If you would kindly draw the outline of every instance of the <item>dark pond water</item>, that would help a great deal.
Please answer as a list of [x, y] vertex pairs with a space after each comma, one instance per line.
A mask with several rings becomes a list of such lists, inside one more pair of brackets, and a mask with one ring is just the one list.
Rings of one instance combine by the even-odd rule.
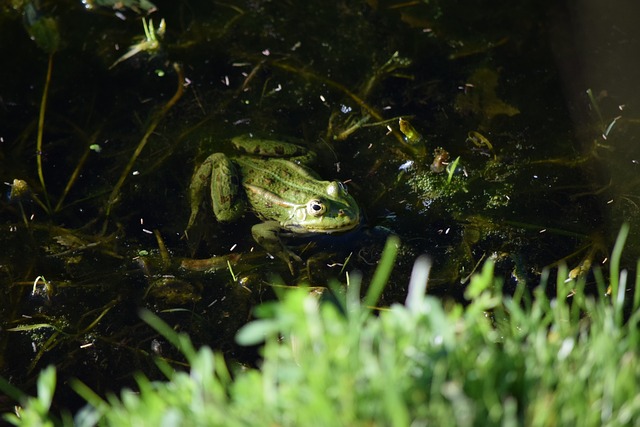
[[[6, 188], [0, 206], [0, 374], [21, 388], [30, 388], [40, 368], [55, 363], [62, 383], [60, 402], [72, 399], [63, 381], [77, 376], [99, 392], [131, 384], [131, 373], [140, 370], [156, 378], [153, 356], [180, 357], [138, 317], [140, 308], [152, 310], [199, 345], [208, 344], [239, 363], [254, 363], [256, 351], [238, 347], [232, 337], [251, 317], [251, 308], [288, 287], [307, 284], [320, 292], [332, 279], [346, 284], [348, 273], [359, 271], [368, 283], [388, 235], [399, 235], [402, 244], [395, 269], [380, 304], [403, 301], [413, 260], [423, 252], [435, 262], [429, 291], [445, 298], [461, 299], [467, 279], [484, 260], [493, 259], [508, 289], [535, 286], [543, 269], [563, 265], [587, 276], [592, 265], [605, 266], [620, 225], [627, 220], [632, 228], [623, 264], [632, 267], [638, 254], [639, 169], [638, 28], [632, 20], [640, 7], [628, 0], [606, 8], [591, 0], [574, 2], [426, 1], [156, 1], [157, 10], [145, 14], [146, 3], [119, 1], [120, 10], [94, 2], [46, 1], [2, 3], [0, 20], [0, 173]], [[195, 166], [212, 152], [229, 152], [229, 138], [249, 132], [296, 139], [319, 155], [313, 167], [323, 178], [344, 181], [360, 206], [363, 218], [359, 229], [342, 235], [284, 239], [301, 258], [292, 275], [284, 261], [269, 257], [251, 237], [251, 227], [259, 221], [249, 210], [237, 223], [217, 224], [210, 210], [185, 234], [190, 211], [188, 188]], [[217, 254], [209, 272], [183, 268]], [[142, 17], [157, 34], [158, 44], [144, 40]], [[405, 119], [420, 137], [399, 128], [399, 118]]]

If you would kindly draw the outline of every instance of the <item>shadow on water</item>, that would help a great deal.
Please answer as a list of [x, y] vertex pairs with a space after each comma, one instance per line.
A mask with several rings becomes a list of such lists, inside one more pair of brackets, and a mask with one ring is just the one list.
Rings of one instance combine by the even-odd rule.
[[[306, 285], [321, 295], [330, 279], [347, 283], [347, 272], [359, 271], [370, 279], [387, 236], [397, 234], [403, 242], [397, 264], [381, 303], [403, 301], [411, 267], [418, 254], [429, 253], [435, 265], [429, 291], [445, 298], [461, 299], [467, 280], [484, 260], [493, 259], [508, 288], [537, 285], [542, 270], [566, 264], [575, 276], [591, 274], [592, 266], [604, 266], [621, 222], [632, 222], [627, 265], [634, 265], [637, 256], [638, 180], [636, 71], [625, 50], [637, 51], [637, 29], [627, 21], [624, 8], [597, 12], [595, 2], [587, 0], [565, 7], [554, 2], [528, 1], [504, 7], [503, 2], [437, 1], [422, 2], [340, 1], [328, 8], [323, 2], [157, 2], [155, 10], [146, 2], [117, 2], [123, 9], [95, 0], [91, 9], [76, 1], [15, 2], [1, 7], [0, 30], [0, 53], [11, 60], [0, 71], [0, 171], [7, 195], [0, 204], [0, 285], [0, 373], [19, 387], [31, 387], [39, 369], [54, 363], [61, 378], [79, 377], [99, 393], [131, 384], [134, 370], [160, 379], [152, 358], [160, 355], [180, 367], [179, 355], [137, 317], [140, 308], [150, 308], [176, 329], [187, 332], [196, 344], [212, 346], [240, 364], [256, 363], [256, 350], [236, 346], [233, 334], [250, 318], [253, 306], [292, 286]], [[209, 208], [197, 226], [185, 234], [189, 213], [188, 185], [196, 164], [213, 152], [229, 152], [229, 138], [249, 132], [296, 139], [319, 155], [313, 168], [321, 177], [344, 181], [362, 210], [362, 225], [351, 233], [283, 239], [302, 260], [292, 274], [282, 260], [270, 257], [251, 237], [251, 227], [259, 221], [250, 211], [232, 224], [217, 224]], [[71, 392], [63, 388], [58, 399], [70, 406]]]

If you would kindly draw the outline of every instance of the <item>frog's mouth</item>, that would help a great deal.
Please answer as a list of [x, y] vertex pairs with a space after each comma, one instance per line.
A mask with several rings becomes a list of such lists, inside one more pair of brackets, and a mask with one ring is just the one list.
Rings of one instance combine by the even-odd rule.
[[351, 221], [334, 224], [330, 224], [327, 222], [320, 221], [316, 224], [304, 224], [306, 225], [294, 224], [286, 225], [285, 228], [289, 231], [296, 234], [329, 234], [346, 232], [352, 230], [360, 225], [360, 216], [358, 213]]
[[306, 228], [306, 233], [323, 233], [327, 234], [338, 233], [349, 231], [355, 228], [359, 225], [359, 221], [347, 224], [333, 228]]

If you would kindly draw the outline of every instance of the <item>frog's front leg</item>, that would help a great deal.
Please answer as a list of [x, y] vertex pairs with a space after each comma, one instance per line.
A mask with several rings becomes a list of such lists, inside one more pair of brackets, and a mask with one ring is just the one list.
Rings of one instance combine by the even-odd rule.
[[292, 259], [298, 262], [302, 261], [300, 257], [292, 251], [281, 241], [279, 236], [280, 224], [276, 221], [267, 221], [262, 223], [257, 224], [252, 227], [252, 234], [256, 242], [269, 253], [280, 258], [286, 262], [293, 276], [294, 273]]
[[194, 224], [203, 201], [205, 193], [209, 188], [211, 196], [211, 202], [214, 214], [217, 220], [223, 222], [233, 221], [241, 216], [245, 210], [245, 204], [240, 189], [240, 180], [238, 172], [232, 161], [222, 153], [215, 153], [208, 157], [199, 167], [193, 175], [190, 185], [190, 197], [191, 213], [188, 225], [188, 229]]

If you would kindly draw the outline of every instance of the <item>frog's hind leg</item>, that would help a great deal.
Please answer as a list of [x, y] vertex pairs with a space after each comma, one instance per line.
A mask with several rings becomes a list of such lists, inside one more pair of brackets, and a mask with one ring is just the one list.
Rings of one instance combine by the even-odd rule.
[[228, 222], [236, 220], [244, 214], [247, 208], [246, 203], [241, 186], [241, 178], [236, 166], [228, 157], [221, 153], [215, 153], [206, 160], [211, 160], [211, 198], [213, 211], [217, 220], [223, 222]]
[[195, 222], [201, 206], [207, 187], [210, 187], [211, 181], [211, 173], [213, 164], [212, 159], [213, 156], [209, 156], [195, 171], [192, 177], [189, 188], [190, 204], [191, 212], [187, 227], [187, 230], [191, 229]]
[[240, 176], [235, 165], [228, 157], [221, 153], [215, 153], [208, 157], [196, 170], [192, 178], [189, 190], [191, 213], [187, 228], [188, 230], [194, 225], [203, 202], [207, 189], [210, 191], [212, 209], [216, 219], [222, 222], [228, 222], [238, 219], [244, 212], [246, 208], [246, 203], [240, 190]]

